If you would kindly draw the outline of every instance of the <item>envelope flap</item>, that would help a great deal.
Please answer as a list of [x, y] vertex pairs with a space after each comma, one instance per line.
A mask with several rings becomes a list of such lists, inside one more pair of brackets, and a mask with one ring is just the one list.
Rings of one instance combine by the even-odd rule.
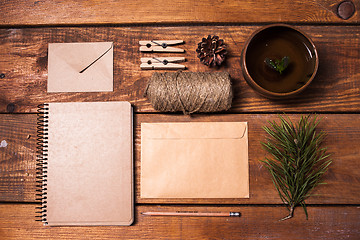
[[154, 139], [192, 139], [197, 138], [203, 139], [210, 138], [215, 139], [213, 138], [227, 139], [225, 138], [234, 139], [240, 139], [244, 137], [247, 129], [247, 122], [185, 122], [179, 123], [141, 123], [141, 131], [143, 136], [147, 136], [147, 138]]
[[112, 42], [87, 42], [85, 43], [49, 43], [49, 50], [53, 57], [53, 61], [61, 61], [66, 62], [72, 69], [73, 67], [75, 71], [79, 72], [89, 65], [93, 62], [108, 50], [112, 46]]

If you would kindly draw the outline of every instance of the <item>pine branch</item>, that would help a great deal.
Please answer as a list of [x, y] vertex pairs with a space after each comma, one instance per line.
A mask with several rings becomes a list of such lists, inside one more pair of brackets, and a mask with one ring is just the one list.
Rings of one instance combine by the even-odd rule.
[[320, 147], [326, 135], [324, 132], [317, 133], [316, 128], [320, 121], [315, 115], [312, 119], [310, 116], [302, 116], [298, 123], [294, 125], [288, 117], [279, 116], [280, 120], [280, 124], [274, 122], [269, 122], [270, 127], [264, 126], [263, 128], [269, 136], [266, 141], [261, 143], [263, 147], [272, 156], [264, 160], [260, 160], [265, 166], [271, 174], [273, 183], [282, 201], [289, 210], [289, 215], [281, 220], [285, 220], [293, 217], [294, 209], [299, 205], [303, 207], [307, 220], [308, 216], [305, 201], [311, 194], [311, 192], [321, 181], [323, 175], [327, 170], [331, 162], [327, 153], [327, 148]]

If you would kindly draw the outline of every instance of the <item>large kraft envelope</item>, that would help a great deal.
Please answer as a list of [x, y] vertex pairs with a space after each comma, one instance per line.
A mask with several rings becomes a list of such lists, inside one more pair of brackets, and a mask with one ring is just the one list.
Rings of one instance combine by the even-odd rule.
[[48, 79], [47, 92], [94, 92], [113, 91], [113, 42], [87, 42], [85, 43], [50, 43], [48, 47]]
[[248, 130], [246, 122], [190, 122], [186, 123], [141, 123], [141, 198], [249, 198], [249, 193], [248, 144]]

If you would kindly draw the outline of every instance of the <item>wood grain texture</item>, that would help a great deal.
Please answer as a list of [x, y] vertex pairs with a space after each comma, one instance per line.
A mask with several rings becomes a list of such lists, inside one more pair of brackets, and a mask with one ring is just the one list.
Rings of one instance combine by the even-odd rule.
[[[337, 7], [341, 0], [309, 0], [305, 1], [297, 0], [288, 0], [279, 2], [273, 1], [269, 1], [265, 2], [248, 0], [244, 1], [238, 0], [212, 2], [207, 0], [192, 0], [172, 1], [158, 0], [148, 1], [144, 0], [124, 1], [106, 1], [102, 0], [92, 1], [80, 0], [82, 1], [51, 1], [47, 0], [33, 1], [18, 0], [10, 1], [1, 0], [0, 9], [2, 13], [2, 20], [0, 25], [52, 25], [101, 24], [122, 24], [155, 23], [237, 23], [260, 22], [281, 22], [332, 23], [346, 23], [350, 22], [355, 23], [359, 22], [359, 15], [356, 11], [354, 15], [346, 21], [337, 16]], [[356, 10], [359, 9], [359, 1], [354, 1]]]
[[35, 199], [35, 176], [36, 178], [35, 164], [36, 152], [35, 154], [36, 144], [36, 115], [20, 115], [0, 114], [0, 141], [6, 141], [6, 146], [0, 147], [0, 201], [27, 201], [30, 199]]
[[[278, 116], [270, 114], [248, 114], [208, 115], [201, 114], [191, 117], [179, 115], [136, 114], [134, 123], [135, 155], [135, 194], [137, 203], [182, 203], [197, 204], [201, 203], [212, 204], [280, 204], [281, 202], [271, 180], [270, 175], [258, 160], [265, 158], [266, 154], [261, 148], [260, 143], [267, 136], [261, 128], [269, 120], [276, 120]], [[140, 199], [141, 141], [140, 123], [145, 122], [176, 122], [179, 121], [247, 121], [249, 128], [249, 156], [250, 178], [250, 199]], [[319, 116], [323, 118], [319, 127], [328, 133], [325, 145], [329, 147], [329, 151], [332, 155], [333, 163], [323, 179], [328, 184], [318, 186], [313, 193], [318, 195], [308, 199], [307, 203], [316, 204], [360, 204], [360, 175], [358, 159], [360, 155], [360, 148], [356, 147], [360, 144], [360, 118], [358, 114], [327, 114]], [[7, 148], [0, 148], [1, 153], [0, 192], [0, 201], [29, 202], [35, 202], [35, 144], [34, 133], [36, 126], [36, 119], [34, 114], [3, 115], [3, 113], [0, 117], [0, 134], [9, 144]], [[294, 120], [299, 119], [300, 115], [288, 115]], [[29, 133], [32, 137], [27, 139]]]
[[[155, 56], [177, 56], [186, 57], [188, 71], [228, 71], [232, 77], [235, 96], [231, 112], [310, 112], [319, 111], [358, 112], [360, 108], [360, 28], [356, 26], [301, 26], [297, 27], [310, 35], [317, 47], [320, 60], [318, 74], [305, 92], [298, 96], [288, 100], [269, 100], [260, 96], [251, 89], [244, 80], [240, 67], [240, 56], [245, 41], [258, 26], [188, 26], [184, 27], [134, 27], [44, 28], [0, 29], [0, 73], [5, 73], [5, 78], [1, 79], [0, 90], [0, 112], [9, 112], [9, 104], [13, 104], [13, 112], [35, 112], [37, 105], [43, 102], [62, 101], [99, 101], [120, 100], [129, 101], [134, 105], [137, 112], [155, 112], [147, 99], [142, 96], [148, 80], [154, 71], [140, 70], [140, 58], [154, 56], [156, 54], [139, 53], [138, 40], [161, 39], [184, 39], [186, 44], [178, 46], [187, 50], [184, 54], [159, 53]], [[114, 91], [98, 93], [46, 93], [47, 71], [47, 51], [48, 43], [57, 42], [90, 42], [93, 41], [114, 41]], [[225, 66], [213, 70], [201, 64], [196, 55], [195, 49], [198, 41], [209, 34], [216, 34], [223, 38], [228, 45], [228, 59]]]
[[[280, 203], [281, 202], [271, 180], [271, 176], [259, 160], [264, 159], [268, 155], [262, 148], [260, 142], [265, 140], [267, 136], [262, 127], [268, 124], [267, 121], [278, 120], [277, 115], [254, 114], [222, 115], [215, 116], [197, 115], [192, 117], [171, 115], [157, 115], [141, 114], [136, 117], [135, 143], [136, 173], [136, 198], [138, 203], [215, 203], [269, 204]], [[193, 122], [196, 121], [212, 121], [210, 122], [243, 121], [248, 122], [249, 155], [250, 199], [144, 199], [140, 198], [140, 180], [141, 164], [140, 160], [141, 142], [140, 131], [139, 127], [142, 122]], [[318, 130], [325, 130], [328, 134], [324, 144], [332, 155], [333, 163], [324, 178], [325, 185], [319, 185], [313, 193], [315, 196], [310, 198], [305, 202], [317, 204], [325, 203], [332, 204], [359, 204], [360, 196], [360, 179], [358, 158], [360, 155], [360, 148], [354, 146], [360, 145], [360, 137], [358, 136], [360, 132], [360, 115], [348, 115], [328, 114], [319, 116], [322, 120]], [[300, 115], [289, 115], [294, 122], [300, 118]]]
[[[350, 207], [308, 207], [309, 218], [307, 221], [302, 209], [296, 209], [294, 219], [281, 222], [277, 221], [288, 213], [284, 207], [244, 207], [236, 206], [230, 207], [192, 206], [136, 206], [135, 223], [130, 227], [110, 226], [88, 227], [45, 227], [39, 222], [34, 221], [35, 204], [0, 204], [0, 237], [5, 240], [12, 239], [110, 239], [184, 239], [192, 240], [207, 239], [296, 239], [302, 240], [309, 239], [357, 239], [360, 233], [360, 208], [354, 206]], [[155, 217], [140, 215], [146, 211], [241, 211], [242, 217]]]

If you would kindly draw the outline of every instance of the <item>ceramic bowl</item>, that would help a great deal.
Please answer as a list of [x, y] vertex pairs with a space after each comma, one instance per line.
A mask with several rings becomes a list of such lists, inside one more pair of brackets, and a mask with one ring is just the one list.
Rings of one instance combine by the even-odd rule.
[[[264, 96], [270, 98], [288, 98], [301, 92], [311, 83], [315, 76], [317, 71], [319, 62], [318, 58], [318, 54], [315, 46], [311, 39], [303, 32], [289, 25], [283, 24], [273, 24], [261, 28], [254, 32], [246, 42], [241, 57], [241, 66], [244, 77], [247, 82], [255, 91]], [[275, 62], [284, 59], [284, 57], [288, 58], [288, 66], [281, 73], [269, 64], [269, 60]]]

